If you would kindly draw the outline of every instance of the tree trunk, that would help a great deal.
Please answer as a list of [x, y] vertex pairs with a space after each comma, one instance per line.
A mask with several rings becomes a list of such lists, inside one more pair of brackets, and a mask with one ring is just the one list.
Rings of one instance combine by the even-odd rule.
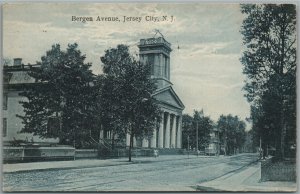
[[276, 146], [276, 157], [279, 158], [283, 158], [284, 155], [283, 151], [284, 153], [284, 147], [283, 149], [285, 140], [284, 127], [284, 116], [283, 105], [283, 101], [282, 99], [280, 110], [280, 122], [276, 137], [277, 137]]
[[281, 133], [281, 157], [284, 158], [285, 156], [285, 145], [286, 141], [285, 143], [286, 135], [286, 125], [284, 122], [283, 127]]
[[224, 144], [224, 154], [226, 157], [227, 153], [227, 148], [228, 150], [227, 146], [227, 142], [226, 137], [225, 135]]
[[133, 140], [133, 134], [130, 134], [130, 138], [129, 151], [129, 162], [133, 161], [131, 160], [132, 156]]
[[[280, 141], [279, 146], [280, 150], [276, 150], [277, 153], [280, 159], [284, 157], [284, 153], [285, 135], [285, 128], [284, 109], [284, 91], [283, 87], [284, 87], [282, 82], [284, 77], [284, 71], [283, 73], [285, 61], [283, 60], [286, 58], [285, 55], [285, 38], [286, 40], [285, 31], [285, 23], [284, 21], [281, 26], [280, 25], [281, 29], [281, 60], [279, 74], [281, 78], [280, 83], [280, 95], [281, 99], [280, 120], [280, 132], [277, 134], [280, 135]], [[283, 15], [283, 16], [283, 18], [285, 22], [286, 14]]]

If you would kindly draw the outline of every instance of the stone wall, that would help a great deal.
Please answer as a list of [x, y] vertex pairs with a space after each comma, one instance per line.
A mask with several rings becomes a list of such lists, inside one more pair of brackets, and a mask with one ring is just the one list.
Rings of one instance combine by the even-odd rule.
[[[99, 156], [101, 159], [110, 158], [115, 158], [128, 157], [129, 151], [128, 149], [116, 149], [112, 150], [100, 149], [99, 152]], [[133, 149], [132, 152], [132, 157], [154, 157], [155, 155], [155, 151], [153, 150], [158, 150], [158, 149], [153, 149], [141, 148], [139, 149]], [[158, 151], [158, 155], [162, 153], [161, 152], [160, 150]]]
[[75, 149], [71, 147], [4, 147], [3, 150], [3, 161], [4, 163], [11, 162], [22, 162], [39, 161], [60, 160], [67, 160], [74, 159], [75, 151]]
[[98, 150], [94, 149], [76, 149], [75, 156], [76, 159], [87, 158], [98, 158]]

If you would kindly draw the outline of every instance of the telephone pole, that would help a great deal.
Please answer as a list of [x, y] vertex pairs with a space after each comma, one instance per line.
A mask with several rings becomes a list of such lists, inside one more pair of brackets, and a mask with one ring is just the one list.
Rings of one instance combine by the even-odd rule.
[[198, 120], [196, 123], [196, 150], [198, 154]]
[[189, 134], [187, 138], [188, 144], [188, 159], [189, 157], [189, 146], [190, 148], [189, 143]]

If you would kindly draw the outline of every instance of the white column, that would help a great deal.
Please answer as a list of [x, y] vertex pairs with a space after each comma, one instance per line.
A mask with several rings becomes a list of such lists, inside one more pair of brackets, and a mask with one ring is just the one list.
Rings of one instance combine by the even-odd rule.
[[159, 130], [158, 141], [159, 139], [158, 146], [159, 148], [163, 148], [164, 144], [164, 136], [163, 138], [164, 134], [164, 113], [162, 113], [160, 124]]
[[156, 141], [157, 133], [156, 126], [153, 131], [153, 134], [151, 140], [151, 148], [156, 148]]
[[129, 148], [130, 144], [130, 134], [126, 133], [126, 146], [128, 146]]
[[178, 122], [177, 137], [177, 148], [181, 148], [182, 136], [182, 132], [181, 128], [182, 122], [182, 117], [181, 114], [178, 118]]
[[148, 139], [144, 138], [143, 137], [142, 143], [142, 147], [147, 148], [148, 148], [149, 143]]
[[175, 148], [176, 145], [176, 141], [175, 143], [176, 139], [175, 140], [176, 136], [176, 115], [173, 115], [173, 123], [171, 133], [171, 148]]
[[99, 135], [100, 139], [103, 139], [103, 130], [101, 130]]
[[100, 137], [100, 143], [103, 143], [103, 139], [104, 133], [103, 135], [103, 130], [100, 130], [99, 139]]
[[165, 142], [164, 147], [166, 148], [170, 148], [170, 119], [171, 117], [169, 113], [168, 112], [167, 117], [166, 129], [165, 136]]

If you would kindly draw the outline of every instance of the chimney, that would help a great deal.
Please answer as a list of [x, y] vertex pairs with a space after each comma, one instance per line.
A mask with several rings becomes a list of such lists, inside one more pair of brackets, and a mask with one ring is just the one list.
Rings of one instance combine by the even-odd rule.
[[16, 66], [21, 66], [22, 64], [22, 58], [14, 58], [14, 62], [13, 65]]

